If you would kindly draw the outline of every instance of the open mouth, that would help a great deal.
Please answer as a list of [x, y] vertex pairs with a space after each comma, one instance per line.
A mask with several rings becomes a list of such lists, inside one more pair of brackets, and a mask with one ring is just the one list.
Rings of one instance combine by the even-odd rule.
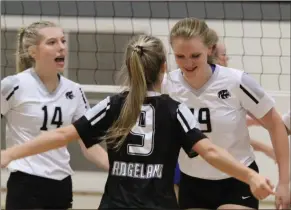
[[58, 65], [63, 66], [64, 66], [65, 61], [65, 57], [61, 56], [56, 58], [55, 57], [55, 61]]
[[55, 58], [55, 61], [58, 62], [64, 62], [65, 60], [65, 58], [63, 57], [59, 57]]

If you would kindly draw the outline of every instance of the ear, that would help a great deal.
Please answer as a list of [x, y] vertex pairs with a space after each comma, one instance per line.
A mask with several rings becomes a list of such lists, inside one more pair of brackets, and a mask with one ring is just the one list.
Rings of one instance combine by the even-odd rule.
[[28, 53], [34, 60], [36, 58], [37, 54], [37, 47], [35, 46], [30, 46], [28, 49]]

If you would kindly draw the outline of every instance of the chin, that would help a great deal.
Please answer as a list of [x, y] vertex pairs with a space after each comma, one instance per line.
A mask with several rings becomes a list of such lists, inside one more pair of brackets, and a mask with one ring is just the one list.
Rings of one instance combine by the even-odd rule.
[[189, 72], [190, 71], [185, 71], [183, 72], [187, 78], [191, 78], [195, 77], [197, 73], [197, 68], [196, 70]]
[[64, 68], [57, 68], [57, 73], [63, 73], [64, 72]]

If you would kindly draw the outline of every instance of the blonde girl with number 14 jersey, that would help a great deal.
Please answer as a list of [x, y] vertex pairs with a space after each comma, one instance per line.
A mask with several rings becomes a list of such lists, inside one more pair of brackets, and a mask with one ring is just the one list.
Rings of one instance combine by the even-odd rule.
[[[86, 98], [80, 86], [59, 74], [63, 71], [67, 52], [66, 40], [62, 29], [53, 23], [46, 21], [32, 23], [27, 27], [20, 30], [18, 37], [17, 60], [17, 74], [4, 78], [1, 82], [1, 115], [5, 118], [7, 125], [7, 145], [21, 145], [40, 134], [68, 125], [77, 120], [90, 108]], [[8, 166], [10, 174], [7, 184], [6, 209], [67, 209], [72, 207], [72, 181], [71, 176], [73, 172], [70, 166], [70, 155], [66, 147], [62, 147], [57, 149], [47, 152], [13, 161]], [[106, 152], [99, 145], [91, 150], [87, 150], [80, 140], [81, 147], [85, 156], [90, 160], [108, 170], [108, 161]]]

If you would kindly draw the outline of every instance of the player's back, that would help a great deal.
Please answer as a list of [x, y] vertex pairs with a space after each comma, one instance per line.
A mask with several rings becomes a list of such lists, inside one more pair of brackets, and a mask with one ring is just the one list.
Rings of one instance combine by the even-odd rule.
[[[100, 208], [118, 208], [122, 207], [126, 208], [130, 207], [135, 208], [178, 208], [173, 188], [174, 169], [176, 165], [178, 155], [182, 142], [181, 138], [179, 134], [182, 127], [178, 125], [177, 114], [179, 103], [170, 98], [168, 95], [158, 95], [146, 98], [139, 117], [136, 124], [132, 129], [119, 150], [108, 149], [110, 165], [110, 170], [103, 197]], [[110, 107], [112, 119], [118, 117], [126, 97], [126, 93], [124, 93], [110, 98]]]

